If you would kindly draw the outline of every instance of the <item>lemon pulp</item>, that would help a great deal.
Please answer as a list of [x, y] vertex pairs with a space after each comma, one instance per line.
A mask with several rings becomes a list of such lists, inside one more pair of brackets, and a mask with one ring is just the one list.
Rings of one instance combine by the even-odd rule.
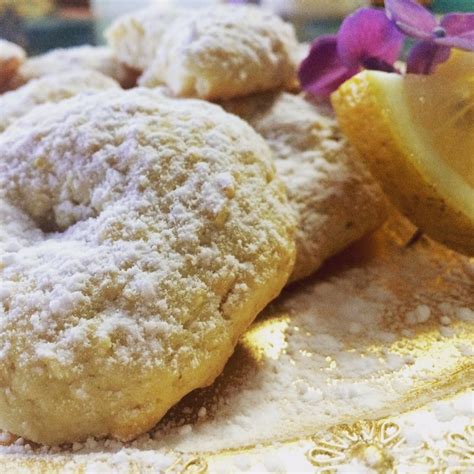
[[409, 75], [405, 76], [375, 71], [363, 71], [344, 83], [331, 97], [339, 121], [343, 130], [368, 164], [372, 172], [394, 203], [422, 230], [434, 238], [463, 253], [474, 256], [474, 54], [456, 52], [448, 62], [440, 67], [436, 74], [428, 76]]
[[431, 142], [433, 148], [437, 151], [437, 155], [465, 179], [470, 186], [474, 188], [474, 54], [464, 53], [457, 53], [454, 59], [440, 67], [436, 75], [430, 76], [408, 75], [405, 81], [405, 88], [407, 99], [407, 103], [413, 122], [417, 124], [426, 141]]

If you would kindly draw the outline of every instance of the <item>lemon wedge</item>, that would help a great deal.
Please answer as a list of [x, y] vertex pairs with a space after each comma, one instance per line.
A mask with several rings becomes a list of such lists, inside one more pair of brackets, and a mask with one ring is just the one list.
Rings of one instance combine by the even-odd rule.
[[397, 74], [374, 71], [363, 71], [346, 82], [330, 97], [343, 132], [356, 148], [395, 205], [426, 234], [457, 251], [474, 256], [474, 54], [456, 52], [450, 61], [439, 67], [437, 73], [429, 76], [412, 75], [402, 76]]

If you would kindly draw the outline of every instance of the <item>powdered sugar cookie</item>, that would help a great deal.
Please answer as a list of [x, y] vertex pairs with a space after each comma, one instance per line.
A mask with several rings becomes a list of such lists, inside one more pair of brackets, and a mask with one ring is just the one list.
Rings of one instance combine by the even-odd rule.
[[260, 95], [224, 103], [225, 109], [237, 114], [249, 122], [267, 141], [274, 154], [277, 171], [287, 186], [289, 200], [297, 216], [298, 228], [296, 236], [297, 250], [297, 259], [291, 280], [298, 280], [309, 275], [318, 269], [324, 260], [340, 251], [349, 244], [380, 225], [386, 219], [386, 203], [382, 192], [341, 134], [337, 123], [328, 110], [324, 110], [306, 101], [303, 97], [286, 93]]
[[153, 426], [171, 406], [189, 391], [211, 383], [222, 369], [238, 339], [260, 310], [279, 293], [291, 272], [295, 253], [293, 238], [294, 224], [282, 183], [277, 179], [267, 144], [244, 122], [216, 106], [199, 101], [179, 101], [150, 90], [136, 89], [129, 91], [110, 91], [40, 106], [0, 134], [0, 209], [2, 246], [0, 272], [0, 386], [0, 428], [39, 442], [50, 444], [80, 440], [92, 436], [110, 435], [127, 441]]
[[[298, 44], [292, 27], [270, 12], [252, 7], [220, 6], [212, 8], [178, 14], [174, 17], [163, 16], [160, 8], [148, 9], [144, 15], [136, 15], [125, 20], [120, 20], [112, 26], [107, 35], [109, 42], [121, 59], [131, 64], [130, 58], [134, 56], [142, 59], [134, 64], [144, 71], [139, 80], [141, 86], [152, 87], [165, 83], [177, 96], [205, 98], [209, 100], [226, 99], [250, 94], [255, 92], [295, 87], [298, 58]], [[146, 14], [147, 20], [141, 20]], [[149, 28], [154, 23], [154, 29]]]
[[183, 17], [190, 14], [190, 10], [153, 5], [154, 6], [131, 12], [116, 19], [109, 29], [106, 30], [105, 35], [108, 43], [120, 61], [135, 70], [142, 72], [152, 63], [157, 53], [163, 34], [173, 21], [179, 17]]
[[26, 57], [25, 51], [16, 44], [0, 39], [0, 93], [7, 89], [10, 81], [18, 69], [24, 61]]
[[18, 89], [8, 92], [0, 96], [0, 133], [6, 129], [9, 125], [20, 117], [31, 111], [35, 106], [49, 102], [58, 102], [81, 93], [90, 93], [114, 88], [119, 89], [119, 84], [112, 79], [92, 70], [86, 70], [84, 71], [76, 71], [53, 74], [37, 79], [31, 81]]
[[68, 72], [72, 70], [94, 70], [114, 79], [121, 84], [122, 87], [127, 88], [135, 86], [137, 78], [137, 72], [132, 70], [120, 62], [110, 48], [85, 45], [83, 46], [61, 49], [56, 49], [42, 55], [30, 58], [20, 67], [11, 84], [11, 88], [16, 88], [28, 82], [33, 79], [54, 73]]

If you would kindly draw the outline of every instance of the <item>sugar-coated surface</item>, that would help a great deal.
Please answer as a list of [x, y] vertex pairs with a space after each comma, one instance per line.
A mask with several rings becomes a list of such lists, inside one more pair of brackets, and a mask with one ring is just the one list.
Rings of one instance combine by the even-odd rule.
[[[124, 87], [130, 87], [134, 85], [136, 81], [136, 74], [118, 60], [111, 48], [104, 46], [93, 46], [85, 45], [69, 48], [60, 48], [52, 50], [42, 55], [28, 58], [22, 66], [20, 67], [10, 83], [10, 88], [16, 88], [23, 84], [32, 80], [38, 78], [55, 73], [69, 72], [72, 70], [81, 71], [90, 70], [99, 72], [104, 75], [112, 78], [118, 82]], [[74, 79], [69, 80], [74, 84]]]
[[79, 94], [92, 93], [102, 91], [109, 89], [119, 89], [118, 83], [112, 79], [94, 71], [89, 70], [79, 71], [76, 70], [71, 72], [54, 73], [31, 81], [15, 90], [0, 95], [0, 133], [4, 131], [8, 126], [19, 118], [31, 111], [37, 106], [48, 103], [61, 101]]
[[[177, 473], [195, 454], [179, 455], [183, 451], [197, 452], [201, 459], [208, 457], [203, 452], [228, 447], [257, 446], [253, 449], [232, 452], [208, 459], [210, 472], [248, 471], [257, 472], [315, 471], [308, 457], [309, 452], [327, 440], [337, 443], [337, 438], [331, 437], [331, 427], [338, 424], [390, 416], [400, 427], [401, 449], [393, 449], [393, 443], [386, 446], [376, 431], [367, 442], [367, 453], [335, 447], [341, 453], [334, 461], [350, 471], [370, 472], [377, 461], [377, 453], [370, 446], [385, 450], [399, 464], [408, 465], [407, 472], [418, 472], [422, 467], [425, 452], [445, 467], [443, 453], [454, 447], [459, 456], [449, 457], [451, 467], [469, 455], [472, 437], [466, 430], [472, 425], [473, 393], [468, 390], [453, 399], [454, 391], [469, 388], [469, 372], [461, 369], [474, 355], [472, 336], [474, 318], [473, 267], [469, 261], [424, 240], [411, 249], [402, 246], [413, 229], [399, 235], [389, 224], [375, 236], [334, 261], [320, 276], [286, 291], [246, 333], [222, 375], [211, 388], [198, 391], [185, 398], [155, 429], [130, 444], [94, 439], [61, 448], [33, 448], [23, 440], [6, 439], [0, 453], [18, 463], [34, 452], [34, 459], [76, 468], [86, 464], [90, 470], [101, 468], [105, 472], [126, 472], [132, 465], [151, 472], [158, 466], [164, 469], [176, 464]], [[430, 308], [430, 319], [407, 325], [406, 315], [414, 311], [426, 314], [425, 306]], [[293, 437], [304, 440], [289, 444], [278, 442]], [[349, 448], [357, 442], [348, 440]]]
[[208, 9], [193, 11], [176, 11], [157, 6], [120, 18], [112, 25], [107, 34], [108, 41], [120, 59], [129, 65], [143, 71], [138, 83], [149, 88], [165, 83], [177, 96], [205, 98], [209, 100], [226, 99], [242, 96], [261, 91], [295, 87], [298, 58], [298, 43], [292, 26], [268, 11], [252, 7], [222, 5]]
[[163, 34], [172, 22], [179, 16], [188, 15], [190, 11], [183, 9], [168, 8], [164, 6], [153, 6], [135, 11], [117, 18], [105, 33], [107, 41], [122, 62], [134, 69], [143, 72], [153, 61], [157, 53]]
[[[407, 401], [416, 393], [415, 406], [450, 391], [455, 384], [449, 379], [464, 364], [468, 364], [473, 352], [474, 280], [470, 260], [446, 251], [441, 247], [423, 240], [418, 247], [405, 249], [403, 245], [412, 232], [408, 227], [400, 237], [393, 229], [392, 219], [373, 237], [351, 252], [344, 252], [325, 273], [288, 289], [243, 338], [218, 385], [212, 390], [205, 390], [181, 405], [175, 416], [166, 418], [153, 436], [164, 446], [191, 451], [235, 447], [303, 436], [339, 423], [396, 414], [411, 404]], [[427, 309], [431, 312], [429, 319], [406, 323], [407, 315], [415, 311], [426, 317]], [[204, 421], [195, 416], [195, 407], [207, 406], [208, 419]], [[195, 419], [191, 433], [181, 433], [178, 428]], [[446, 381], [446, 388], [436, 387], [440, 380]], [[186, 407], [193, 407], [193, 413], [186, 416]], [[445, 326], [445, 317], [450, 317], [451, 323]], [[470, 382], [467, 377], [463, 382], [466, 388]]]
[[42, 443], [82, 440], [91, 435], [111, 435], [126, 440], [150, 428], [169, 408], [191, 389], [211, 383], [231, 354], [240, 334], [285, 284], [294, 262], [293, 221], [282, 184], [276, 177], [268, 146], [246, 123], [215, 106], [199, 101], [177, 101], [145, 88], [128, 91], [115, 90], [41, 106], [9, 127], [0, 137], [1, 240], [0, 335], [0, 385], [7, 388], [0, 393], [0, 427]]
[[290, 203], [297, 217], [298, 227], [296, 237], [297, 259], [291, 280], [301, 279], [315, 272], [326, 259], [340, 251], [352, 242], [382, 224], [387, 216], [386, 201], [380, 188], [361, 162], [359, 156], [342, 135], [335, 118], [330, 111], [309, 102], [300, 96], [279, 92], [252, 96], [223, 103], [225, 109], [238, 115], [251, 125], [265, 138], [273, 152], [277, 171], [286, 185]]

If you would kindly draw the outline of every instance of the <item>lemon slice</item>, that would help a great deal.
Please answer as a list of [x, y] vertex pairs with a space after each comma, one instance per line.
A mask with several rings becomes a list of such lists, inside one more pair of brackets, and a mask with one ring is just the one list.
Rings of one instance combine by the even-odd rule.
[[346, 82], [332, 95], [331, 99], [341, 126], [346, 135], [368, 164], [372, 172], [396, 206], [426, 234], [460, 252], [474, 256], [474, 53], [456, 53], [450, 61], [439, 68], [436, 74], [429, 76], [409, 75], [405, 76], [375, 71], [363, 71]]

